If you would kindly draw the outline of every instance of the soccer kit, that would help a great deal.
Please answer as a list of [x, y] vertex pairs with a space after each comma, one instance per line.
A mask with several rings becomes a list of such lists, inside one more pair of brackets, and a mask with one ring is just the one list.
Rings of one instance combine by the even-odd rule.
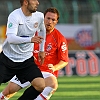
[[[28, 17], [24, 15], [21, 9], [22, 8], [20, 8], [16, 10], [11, 13], [8, 18], [7, 29], [6, 34], [8, 38], [5, 41], [3, 45], [3, 53], [11, 60], [15, 62], [22, 62], [26, 60], [31, 57], [33, 56], [32, 51], [34, 50], [33, 45], [35, 44], [31, 43], [31, 38], [35, 36], [36, 31], [40, 30], [44, 31], [43, 34], [40, 35], [44, 36], [45, 34], [45, 27], [43, 22], [44, 18], [43, 15], [44, 17], [43, 13], [39, 12], [32, 13], [32, 16], [28, 16]], [[45, 42], [45, 39], [44, 39], [41, 46], [41, 50], [39, 51], [43, 51], [44, 49], [44, 47], [43, 42]]]
[[61, 60], [67, 62], [68, 62], [68, 51], [67, 42], [64, 36], [56, 29], [54, 29], [51, 33], [46, 35], [46, 37], [45, 50], [46, 56], [44, 62], [45, 63], [41, 66], [38, 59], [39, 46], [35, 44], [34, 46], [35, 50], [34, 50], [33, 54], [36, 59], [35, 62], [38, 66], [41, 71], [44, 72], [49, 72], [53, 74], [57, 77], [58, 75], [58, 71], [53, 72], [48, 68], [48, 64], [53, 64], [54, 65], [59, 64], [57, 63]]
[[[43, 13], [37, 11], [31, 14], [33, 15], [29, 16], [25, 16], [23, 13], [21, 8], [15, 10], [9, 15], [7, 25], [7, 29], [6, 33], [7, 37], [4, 43], [3, 42], [2, 52], [0, 54], [0, 84], [4, 82], [6, 82], [10, 80], [15, 74], [21, 82], [25, 82], [21, 80], [23, 80], [24, 79], [31, 82], [34, 78], [39, 77], [43, 77], [41, 72], [37, 66], [34, 62], [33, 54], [34, 48], [34, 43], [31, 43], [31, 38], [35, 36], [36, 31], [40, 30], [41, 35], [44, 39], [40, 45], [39, 49], [40, 51], [44, 51], [45, 38], [46, 32], [44, 22], [44, 17]], [[35, 74], [32, 74], [33, 73]]]
[[[41, 66], [39, 61], [38, 59], [39, 45], [37, 44], [34, 45], [34, 49], [33, 54], [35, 59], [35, 63], [37, 64], [39, 68], [42, 72], [44, 78], [51, 77], [49, 76], [53, 76], [57, 77], [58, 75], [58, 71], [53, 72], [48, 68], [48, 64], [52, 64], [55, 65], [61, 60], [67, 62], [68, 62], [68, 49], [67, 42], [64, 36], [56, 29], [54, 29], [51, 33], [46, 35], [45, 49], [46, 55], [44, 62], [45, 63]], [[13, 78], [9, 81], [13, 82], [17, 84], [23, 88], [29, 85], [31, 84], [28, 82], [27, 82], [23, 84], [19, 83], [21, 82], [16, 80], [15, 81], [16, 77]]]
[[[29, 81], [22, 83], [20, 81], [16, 76], [16, 75], [9, 81], [19, 85], [22, 89], [23, 88], [30, 86], [31, 84]], [[56, 77], [51, 73], [47, 72], [42, 72], [42, 74], [44, 79], [48, 77], [52, 76]]]

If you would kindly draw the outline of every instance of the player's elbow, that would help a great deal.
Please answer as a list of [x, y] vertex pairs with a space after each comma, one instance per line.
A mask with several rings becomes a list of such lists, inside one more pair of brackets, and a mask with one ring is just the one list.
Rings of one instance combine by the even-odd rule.
[[12, 44], [14, 41], [13, 42], [14, 39], [12, 33], [10, 36], [8, 33], [7, 38], [8, 43]]

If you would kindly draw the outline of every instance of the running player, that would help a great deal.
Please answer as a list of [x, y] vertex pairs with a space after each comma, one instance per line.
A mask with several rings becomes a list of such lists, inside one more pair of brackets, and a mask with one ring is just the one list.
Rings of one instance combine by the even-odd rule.
[[[3, 83], [8, 82], [12, 77], [16, 75], [22, 84], [23, 83], [26, 81], [28, 81], [32, 84], [34, 92], [34, 98], [36, 98], [38, 94], [40, 94], [43, 90], [45, 86], [45, 82], [41, 72], [40, 70], [34, 62], [33, 53], [32, 54], [34, 42], [40, 44], [39, 51], [39, 57], [41, 61], [40, 63], [43, 64], [45, 55], [44, 49], [45, 39], [46, 32], [44, 22], [44, 17], [43, 13], [36, 11], [39, 4], [38, 0], [20, 0], [21, 7], [11, 12], [8, 18], [6, 35], [7, 37], [3, 44], [2, 51], [0, 54], [0, 84]], [[38, 34], [42, 36], [35, 36], [35, 34], [37, 30], [40, 30], [40, 34]], [[1, 99], [5, 98], [3, 97], [5, 96], [1, 96]]]
[[[42, 93], [34, 100], [49, 100], [52, 95], [52, 93], [54, 93], [58, 87], [57, 76], [58, 78], [58, 70], [62, 69], [64, 67], [68, 64], [68, 49], [66, 40], [62, 34], [55, 28], [56, 23], [57, 24], [59, 17], [59, 13], [56, 8], [52, 8], [52, 7], [46, 10], [44, 14], [45, 18], [44, 18], [46, 29], [46, 40], [45, 47], [46, 57], [43, 65], [40, 65], [38, 58], [38, 53], [39, 51], [38, 44], [35, 44], [34, 49], [35, 49], [34, 52], [35, 61], [38, 66], [42, 72], [43, 76], [44, 77], [46, 86]], [[20, 83], [16, 77], [16, 75], [10, 82], [3, 92], [2, 91], [3, 95], [8, 96], [6, 95], [14, 93], [16, 92], [22, 88], [23, 88], [30, 85], [30, 84], [31, 83], [27, 82], [23, 84]], [[22, 96], [19, 100], [33, 100], [33, 95], [34, 95], [32, 91], [32, 86], [29, 87], [31, 88], [26, 89], [26, 90]]]

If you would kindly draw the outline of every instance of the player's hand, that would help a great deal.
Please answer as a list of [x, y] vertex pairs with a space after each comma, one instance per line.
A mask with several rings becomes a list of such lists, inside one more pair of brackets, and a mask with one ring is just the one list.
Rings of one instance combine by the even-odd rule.
[[39, 57], [40, 64], [42, 65], [44, 63], [45, 57], [45, 52], [43, 51], [39, 51], [38, 57]]
[[31, 38], [31, 42], [34, 43], [41, 43], [43, 39], [43, 37], [39, 36], [35, 36]]
[[54, 68], [53, 64], [48, 64], [48, 68], [53, 72], [55, 71], [55, 66]]

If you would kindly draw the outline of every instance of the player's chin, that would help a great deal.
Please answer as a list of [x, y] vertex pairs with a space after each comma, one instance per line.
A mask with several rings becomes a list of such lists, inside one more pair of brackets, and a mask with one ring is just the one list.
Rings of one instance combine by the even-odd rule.
[[32, 13], [37, 12], [32, 10], [29, 12]]
[[47, 29], [49, 31], [53, 29], [50, 27], [46, 27], [46, 31]]
[[37, 7], [35, 7], [34, 10], [35, 12], [37, 9]]
[[36, 12], [36, 10], [38, 9], [34, 9], [29, 11], [32, 13]]

